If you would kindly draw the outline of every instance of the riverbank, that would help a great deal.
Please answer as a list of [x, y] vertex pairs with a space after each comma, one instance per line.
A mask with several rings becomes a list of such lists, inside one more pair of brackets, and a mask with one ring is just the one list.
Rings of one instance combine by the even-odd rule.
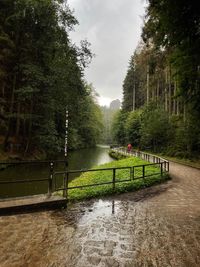
[[[100, 165], [92, 169], [99, 169], [99, 171], [92, 171], [81, 174], [80, 177], [76, 178], [69, 183], [69, 187], [81, 187], [68, 190], [68, 199], [71, 201], [75, 201], [84, 199], [88, 199], [96, 197], [105, 196], [114, 194], [118, 194], [126, 192], [139, 190], [139, 189], [161, 183], [169, 179], [168, 173], [164, 173], [161, 177], [160, 168], [148, 164], [150, 163], [135, 157], [128, 157], [121, 159], [124, 156], [112, 153], [110, 156], [117, 158], [118, 160], [108, 163]], [[112, 168], [116, 168], [115, 179], [116, 183], [114, 189], [112, 184], [113, 178], [113, 170]], [[103, 183], [111, 183], [109, 184], [96, 186], [92, 186], [92, 184], [100, 184]], [[142, 178], [143, 174], [143, 165], [145, 165], [145, 178]], [[134, 177], [131, 171], [130, 167], [132, 167], [135, 166], [134, 171]], [[111, 168], [109, 170], [101, 170], [101, 169]], [[90, 187], [85, 187], [87, 185]]]
[[33, 160], [45, 160], [46, 158], [47, 157], [45, 152], [43, 151], [36, 150], [28, 154], [25, 154], [17, 152], [5, 152], [0, 146], [0, 161], [7, 161], [18, 160], [22, 161]]
[[[44, 150], [40, 150], [36, 149], [33, 151], [25, 154], [21, 152], [11, 151], [7, 151], [6, 153], [3, 149], [2, 139], [0, 136], [0, 161], [10, 161], [14, 160], [18, 161], [37, 160], [48, 160], [49, 158]], [[86, 151], [83, 153], [88, 153], [90, 154], [91, 152], [96, 153], [96, 150], [100, 149], [105, 150], [105, 149], [109, 149], [109, 146], [108, 145], [98, 144], [96, 146], [92, 147], [88, 147], [70, 150], [68, 150], [68, 159], [70, 154], [77, 153], [83, 154], [79, 152]], [[64, 159], [64, 152], [61, 152], [51, 156], [51, 159]], [[108, 157], [107, 160], [109, 160]]]

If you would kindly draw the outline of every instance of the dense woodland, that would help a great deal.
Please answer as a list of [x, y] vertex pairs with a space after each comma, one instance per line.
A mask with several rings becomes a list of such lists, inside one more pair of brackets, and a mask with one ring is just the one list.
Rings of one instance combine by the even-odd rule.
[[[23, 155], [41, 152], [45, 154], [53, 154], [62, 150], [64, 145], [65, 125], [65, 118], [66, 108], [69, 112], [69, 148], [73, 149], [96, 145], [99, 140], [102, 130], [102, 113], [95, 100], [95, 93], [91, 85], [84, 81], [84, 70], [90, 62], [92, 55], [87, 41], [82, 41], [80, 47], [74, 46], [69, 37], [69, 33], [78, 22], [64, 0], [0, 0], [0, 151], [10, 152], [14, 151]], [[165, 153], [171, 155], [189, 157], [199, 155], [200, 149], [200, 17], [200, 9], [197, 1], [177, 0], [176, 4], [171, 0], [149, 0], [144, 23], [141, 41], [131, 57], [123, 86], [123, 97], [122, 110], [116, 113], [111, 131], [110, 122], [114, 113], [104, 108], [103, 113], [105, 126], [103, 140], [109, 143], [112, 139], [109, 133], [113, 132], [114, 142], [121, 144], [130, 142], [136, 147]]]
[[82, 41], [80, 47], [77, 47], [70, 42], [69, 33], [78, 22], [64, 0], [0, 0], [0, 139], [1, 151], [7, 151], [14, 150], [24, 155], [41, 151], [45, 152], [45, 154], [53, 154], [62, 150], [64, 145], [65, 125], [65, 119], [66, 107], [69, 112], [69, 148], [75, 149], [95, 145], [99, 138], [102, 127], [102, 117], [100, 109], [96, 103], [94, 94], [91, 86], [84, 81], [84, 69], [90, 62], [92, 55], [87, 41]]
[[194, 157], [199, 155], [200, 151], [200, 45], [200, 10], [198, 1], [179, 0], [175, 2], [171, 0], [150, 0], [146, 12], [141, 41], [131, 57], [127, 73], [123, 85], [123, 105], [122, 109], [116, 116], [113, 123], [113, 134], [117, 143], [124, 144], [130, 142], [136, 147], [143, 149], [148, 149], [157, 152], [163, 152], [169, 155], [185, 157]]

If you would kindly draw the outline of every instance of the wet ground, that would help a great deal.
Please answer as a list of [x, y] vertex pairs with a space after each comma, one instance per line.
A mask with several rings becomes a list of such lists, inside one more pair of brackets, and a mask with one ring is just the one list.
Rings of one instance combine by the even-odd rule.
[[40, 267], [47, 266], [86, 267], [95, 266], [122, 267], [156, 266], [163, 267], [168, 266], [187, 267], [200, 266], [200, 170], [195, 169], [177, 164], [171, 163], [170, 169], [172, 180], [164, 184], [145, 189], [138, 192], [124, 194], [101, 200], [90, 201], [73, 205], [66, 210], [60, 211], [43, 212], [0, 217], [0, 267], [34, 266]]

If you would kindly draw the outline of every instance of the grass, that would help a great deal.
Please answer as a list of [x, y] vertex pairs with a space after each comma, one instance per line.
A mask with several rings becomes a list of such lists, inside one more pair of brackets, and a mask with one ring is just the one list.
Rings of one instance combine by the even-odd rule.
[[[113, 168], [128, 167], [123, 169], [116, 169], [116, 181], [123, 181], [115, 184], [115, 188], [113, 191], [113, 185], [111, 184], [81, 188], [72, 189], [68, 190], [68, 199], [73, 201], [76, 200], [88, 199], [91, 198], [96, 197], [133, 191], [159, 183], [169, 178], [168, 174], [165, 174], [161, 177], [159, 168], [155, 166], [150, 165], [145, 167], [145, 174], [151, 176], [144, 179], [139, 179], [142, 175], [142, 167], [137, 165], [149, 164], [150, 163], [134, 157], [130, 157], [101, 165], [99, 165], [93, 169], [100, 169], [97, 171], [87, 172], [83, 173], [78, 177], [73, 180], [69, 183], [69, 187], [82, 186], [94, 184], [99, 183], [112, 182], [113, 176], [113, 170], [100, 170], [106, 168]], [[138, 166], [134, 168], [134, 179], [130, 179], [130, 168], [134, 166]], [[123, 180], [130, 180], [125, 182], [126, 181]]]
[[[158, 153], [151, 151], [144, 151], [146, 150], [142, 151], [142, 152], [149, 153], [156, 156], [159, 156], [166, 159], [167, 160], [171, 161], [185, 165], [196, 168], [200, 169], [200, 158], [185, 158], [175, 157], [169, 156], [163, 153]], [[121, 157], [125, 157], [122, 155], [118, 155], [117, 158], [118, 159], [123, 158]], [[110, 154], [112, 157], [112, 152]], [[125, 149], [127, 148], [125, 147], [124, 147]]]

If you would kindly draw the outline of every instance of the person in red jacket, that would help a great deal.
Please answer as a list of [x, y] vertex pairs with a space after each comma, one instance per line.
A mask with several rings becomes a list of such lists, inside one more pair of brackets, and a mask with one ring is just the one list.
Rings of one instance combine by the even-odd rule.
[[132, 148], [132, 145], [129, 143], [127, 146], [127, 151], [130, 152], [131, 152]]

